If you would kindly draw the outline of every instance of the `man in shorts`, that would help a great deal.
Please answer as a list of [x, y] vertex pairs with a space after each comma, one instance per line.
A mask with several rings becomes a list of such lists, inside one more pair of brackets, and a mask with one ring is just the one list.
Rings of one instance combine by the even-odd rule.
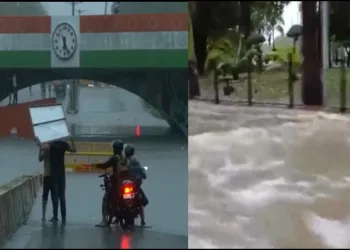
[[44, 171], [43, 172], [43, 184], [42, 205], [42, 221], [46, 221], [46, 213], [48, 198], [49, 194], [51, 194], [51, 200], [53, 203], [52, 183], [50, 167], [50, 163], [49, 152], [50, 148], [49, 144], [41, 144], [37, 137], [36, 139], [35, 137], [35, 141], [39, 148], [39, 162], [43, 162]]

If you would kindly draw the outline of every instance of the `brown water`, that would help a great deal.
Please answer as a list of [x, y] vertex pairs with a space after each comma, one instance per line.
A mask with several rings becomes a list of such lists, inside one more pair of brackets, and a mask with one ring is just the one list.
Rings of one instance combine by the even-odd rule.
[[213, 247], [256, 248], [350, 248], [350, 151], [350, 117], [319, 112], [295, 111], [280, 109], [216, 106], [204, 103], [192, 102], [189, 107], [189, 247], [209, 248]]

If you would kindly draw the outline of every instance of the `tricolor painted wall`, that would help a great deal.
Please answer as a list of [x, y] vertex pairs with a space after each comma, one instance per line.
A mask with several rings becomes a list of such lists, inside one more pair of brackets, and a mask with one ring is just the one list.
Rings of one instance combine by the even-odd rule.
[[[66, 68], [70, 67], [93, 68], [146, 68], [150, 67], [165, 68], [172, 68], [187, 67], [188, 51], [188, 13], [177, 13], [175, 14], [111, 15], [103, 16], [69, 16], [59, 17], [55, 16], [25, 17], [14, 17], [10, 16], [0, 17], [0, 67], [29, 68]], [[67, 61], [63, 61], [57, 58], [52, 50], [51, 36], [55, 28], [62, 22], [68, 22], [74, 29], [78, 36], [78, 48], [73, 57]]]

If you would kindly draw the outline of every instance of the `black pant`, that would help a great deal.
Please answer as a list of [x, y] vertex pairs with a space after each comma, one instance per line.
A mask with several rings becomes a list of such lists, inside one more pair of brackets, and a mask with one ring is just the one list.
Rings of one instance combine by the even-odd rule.
[[51, 195], [51, 197], [52, 203], [54, 199], [52, 189], [52, 180], [50, 176], [44, 176], [43, 181], [43, 189], [42, 200], [46, 202], [48, 201], [48, 197], [50, 193]]
[[65, 177], [60, 177], [58, 178], [52, 178], [52, 183], [53, 203], [53, 214], [54, 218], [58, 218], [58, 204], [60, 204], [61, 214], [62, 221], [66, 219], [66, 207], [65, 188], [66, 184]]
[[17, 104], [18, 102], [18, 97], [17, 99], [18, 95], [17, 90], [15, 90], [14, 93], [13, 100], [13, 104]]
[[140, 186], [140, 192], [142, 199], [142, 204], [144, 207], [148, 205], [149, 201], [142, 188]]

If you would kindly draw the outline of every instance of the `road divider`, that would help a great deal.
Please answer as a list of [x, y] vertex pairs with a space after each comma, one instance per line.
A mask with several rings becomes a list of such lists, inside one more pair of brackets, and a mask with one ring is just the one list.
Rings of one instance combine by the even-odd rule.
[[42, 185], [42, 174], [35, 174], [28, 176], [23, 176], [19, 178], [13, 180], [7, 184], [0, 186], [0, 249], [6, 241], [10, 239], [15, 232], [21, 225], [25, 224], [28, 218], [33, 206], [39, 190]]
[[111, 143], [97, 142], [76, 142], [76, 147], [78, 152], [85, 152], [102, 153], [111, 155], [112, 154], [112, 150]]
[[76, 153], [66, 153], [65, 156], [65, 164], [66, 172], [87, 173], [102, 173], [105, 171], [104, 170], [94, 167], [94, 164], [105, 162], [112, 154], [113, 153], [105, 152], [78, 152]]

